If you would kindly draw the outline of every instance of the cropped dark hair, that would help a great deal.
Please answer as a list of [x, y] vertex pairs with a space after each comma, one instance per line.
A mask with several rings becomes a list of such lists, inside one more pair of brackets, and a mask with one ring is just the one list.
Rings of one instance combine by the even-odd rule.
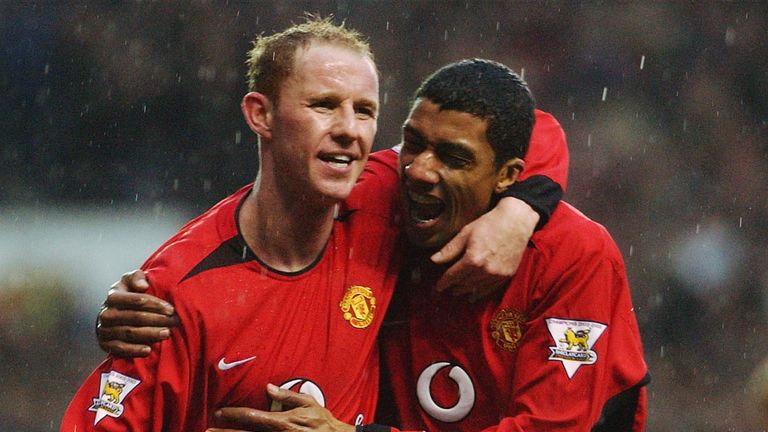
[[534, 123], [534, 100], [525, 82], [514, 72], [503, 64], [483, 59], [471, 59], [452, 63], [441, 68], [425, 80], [415, 93], [415, 98], [426, 98], [439, 105], [441, 110], [454, 110], [468, 113], [489, 122], [485, 136], [495, 152], [495, 163], [498, 168], [506, 161], [516, 157], [523, 158], [527, 151]]

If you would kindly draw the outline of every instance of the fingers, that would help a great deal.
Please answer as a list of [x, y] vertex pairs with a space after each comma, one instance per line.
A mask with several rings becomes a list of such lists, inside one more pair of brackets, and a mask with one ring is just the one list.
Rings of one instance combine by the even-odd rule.
[[465, 264], [463, 260], [459, 260], [445, 271], [435, 285], [434, 289], [438, 292], [442, 292], [447, 291], [455, 294], [457, 291], [464, 292], [463, 290], [467, 288], [464, 285], [465, 280], [470, 276], [471, 271], [470, 267]]
[[99, 345], [101, 349], [108, 353], [121, 357], [129, 358], [134, 357], [147, 357], [151, 352], [151, 347], [147, 345], [135, 344], [128, 343], [117, 340], [102, 341], [100, 340]]
[[469, 301], [474, 302], [489, 295], [505, 285], [509, 280], [509, 275], [496, 273], [489, 270], [486, 260], [477, 256], [470, 252], [467, 252], [443, 274], [436, 284], [435, 290], [439, 292], [443, 291], [451, 295], [456, 296], [469, 295]]
[[228, 430], [263, 431], [276, 431], [285, 430], [285, 424], [280, 415], [282, 413], [271, 413], [250, 408], [240, 407], [227, 407], [217, 410], [214, 414], [214, 426], [220, 429], [208, 429], [217, 431]]
[[161, 314], [169, 317], [174, 314], [174, 307], [169, 303], [156, 297], [146, 294], [128, 292], [124, 292], [118, 289], [114, 288], [109, 291], [105, 304], [106, 308], [113, 308], [125, 310], [132, 310], [143, 311], [157, 314]]
[[292, 409], [299, 407], [306, 407], [319, 406], [318, 402], [310, 395], [298, 393], [280, 388], [273, 384], [268, 384], [267, 389], [268, 395], [276, 402], [280, 405], [282, 410]]
[[144, 344], [148, 345], [157, 342], [170, 338], [170, 331], [166, 328], [144, 327], [118, 326], [107, 327], [99, 326], [96, 331], [100, 340], [108, 341], [113, 340], [119, 340], [131, 344]]
[[457, 258], [464, 250], [466, 246], [467, 240], [469, 237], [466, 229], [462, 229], [459, 233], [437, 252], [430, 257], [432, 261], [437, 264], [445, 264]]
[[121, 282], [125, 285], [128, 291], [135, 292], [145, 292], [149, 288], [149, 284], [146, 278], [145, 273], [141, 270], [134, 270], [134, 271], [123, 274], [121, 278]]
[[170, 338], [170, 332], [168, 328], [143, 327], [115, 326], [113, 327], [106, 327], [101, 325], [97, 325], [96, 332], [100, 348], [108, 353], [122, 357], [147, 357], [151, 352], [151, 348], [149, 345]]
[[121, 325], [139, 327], [161, 327], [165, 328], [178, 326], [180, 322], [177, 315], [168, 316], [153, 312], [145, 312], [140, 310], [120, 309], [111, 306], [102, 309], [99, 314], [98, 327], [109, 327]]

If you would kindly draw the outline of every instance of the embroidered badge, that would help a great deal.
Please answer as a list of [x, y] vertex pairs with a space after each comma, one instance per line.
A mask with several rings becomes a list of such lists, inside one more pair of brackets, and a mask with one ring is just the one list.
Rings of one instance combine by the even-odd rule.
[[114, 371], [107, 373], [102, 373], [100, 379], [100, 393], [98, 398], [93, 398], [93, 404], [88, 410], [96, 413], [94, 426], [107, 416], [115, 418], [120, 417], [124, 410], [123, 402], [126, 397], [141, 381]]
[[519, 341], [522, 336], [522, 326], [525, 321], [524, 315], [516, 310], [509, 308], [505, 308], [497, 311], [490, 322], [489, 329], [491, 337], [496, 343], [496, 345], [505, 350], [512, 352], [516, 351]]
[[345, 320], [349, 321], [350, 325], [360, 329], [368, 327], [373, 320], [376, 307], [376, 300], [372, 293], [372, 289], [362, 286], [350, 286], [347, 290], [340, 304], [341, 309]]
[[549, 332], [556, 346], [550, 348], [551, 353], [548, 359], [562, 362], [568, 377], [572, 378], [579, 367], [596, 363], [598, 356], [592, 348], [607, 327], [603, 324], [590, 321], [579, 321], [554, 318], [548, 318], [546, 321]]

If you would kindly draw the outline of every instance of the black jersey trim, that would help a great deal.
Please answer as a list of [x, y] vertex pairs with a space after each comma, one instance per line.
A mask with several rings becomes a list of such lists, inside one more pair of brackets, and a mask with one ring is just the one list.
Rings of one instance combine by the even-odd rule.
[[235, 211], [235, 219], [237, 234], [231, 238], [223, 242], [200, 262], [180, 280], [183, 281], [208, 270], [235, 265], [254, 260], [269, 271], [276, 274], [284, 276], [298, 276], [314, 268], [321, 260], [325, 253], [327, 242], [312, 263], [298, 271], [290, 272], [280, 270], [272, 267], [260, 259], [248, 246], [242, 234], [239, 221], [240, 210], [246, 199], [252, 191], [251, 189], [239, 202]]
[[650, 383], [650, 374], [646, 373], [645, 377], [636, 385], [616, 395], [607, 401], [603, 407], [600, 419], [596, 425], [591, 430], [591, 432], [612, 432], [631, 431], [634, 424], [641, 388]]
[[[240, 244], [238, 237], [236, 236], [222, 243], [201, 261], [181, 279], [182, 282], [198, 274], [212, 269], [239, 264], [254, 259], [255, 255], [246, 247], [245, 249], [239, 248]], [[237, 253], [238, 249], [240, 249], [240, 254]]]

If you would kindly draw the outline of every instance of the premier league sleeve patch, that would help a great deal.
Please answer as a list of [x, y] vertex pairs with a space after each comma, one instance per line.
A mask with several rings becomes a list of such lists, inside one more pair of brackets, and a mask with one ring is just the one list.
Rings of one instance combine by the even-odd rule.
[[545, 319], [550, 334], [555, 344], [549, 347], [551, 352], [548, 361], [561, 361], [569, 378], [571, 378], [582, 365], [590, 365], [596, 363], [598, 359], [598, 355], [592, 348], [595, 343], [606, 329], [608, 325], [590, 321], [579, 321], [554, 318]]
[[101, 373], [99, 394], [98, 398], [93, 398], [93, 404], [88, 410], [96, 413], [94, 425], [98, 424], [101, 420], [107, 416], [115, 418], [120, 417], [124, 410], [123, 402], [126, 397], [141, 381], [114, 371], [110, 371], [110, 373]]

